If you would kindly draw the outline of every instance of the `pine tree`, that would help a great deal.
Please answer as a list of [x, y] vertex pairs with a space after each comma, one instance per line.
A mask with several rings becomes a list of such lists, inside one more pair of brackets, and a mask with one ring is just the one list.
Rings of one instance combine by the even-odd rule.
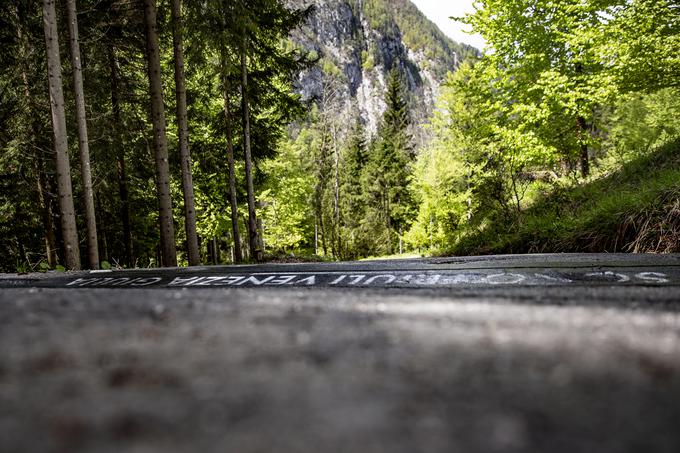
[[401, 236], [413, 215], [414, 209], [410, 186], [411, 174], [411, 167], [414, 157], [414, 152], [407, 129], [409, 125], [408, 106], [404, 98], [404, 87], [398, 69], [393, 69], [389, 75], [385, 97], [386, 107], [376, 141], [373, 145], [365, 179], [366, 191], [368, 197], [369, 215], [377, 231], [379, 240], [375, 247], [377, 252], [391, 254], [395, 251], [395, 246], [398, 241], [401, 250]]
[[187, 110], [183, 47], [183, 21], [180, 0], [172, 0], [173, 43], [175, 71], [176, 114], [179, 137], [179, 145], [182, 181], [182, 190], [184, 198], [184, 212], [188, 259], [189, 266], [195, 266], [200, 264], [196, 226], [195, 201], [192, 177], [191, 158], [189, 147]]
[[91, 269], [99, 269], [99, 256], [95, 210], [91, 168], [87, 121], [85, 109], [82, 69], [82, 63], [79, 40], [79, 33], [77, 15], [76, 0], [67, 0], [66, 2], [72, 67], [76, 109], [79, 151], [87, 232], [88, 252], [89, 265]]
[[223, 109], [225, 121], [225, 131], [227, 143], [227, 156], [229, 187], [229, 199], [233, 239], [234, 245], [234, 263], [240, 263], [243, 259], [239, 227], [236, 176], [233, 139], [233, 120], [231, 108], [230, 86], [228, 72], [228, 65], [226, 52], [223, 48], [220, 54], [220, 64], [223, 104]]
[[341, 208], [345, 231], [345, 248], [342, 259], [354, 259], [368, 255], [371, 241], [364, 220], [366, 213], [366, 199], [361, 181], [368, 162], [368, 152], [365, 129], [359, 116], [349, 134], [347, 147], [344, 153], [344, 165], [341, 180]]
[[62, 237], [64, 244], [64, 253], [67, 267], [72, 270], [80, 270], [80, 256], [74, 207], [68, 148], [65, 112], [58, 37], [55, 4], [54, 0], [43, 0], [43, 21], [45, 38], [50, 97], [51, 101], [52, 120], [58, 187]]
[[253, 164], [251, 142], [251, 116], [248, 83], [248, 57], [249, 41], [244, 32], [241, 51], [241, 86], [242, 110], [245, 169], [246, 175], [246, 187], [248, 211], [248, 233], [250, 255], [253, 260], [261, 261], [263, 257], [263, 252], [260, 243], [256, 211], [255, 206], [255, 199], [253, 175]]
[[[54, 216], [52, 206], [51, 183], [46, 170], [46, 157], [41, 145], [42, 128], [40, 111], [41, 107], [39, 101], [36, 97], [35, 88], [31, 83], [32, 67], [28, 62], [37, 60], [36, 49], [31, 42], [28, 19], [24, 11], [22, 11], [19, 5], [12, 5], [9, 17], [16, 29], [15, 34], [16, 40], [16, 53], [9, 52], [3, 56], [3, 63], [8, 59], [20, 67], [21, 84], [25, 103], [23, 105], [23, 118], [19, 120], [27, 125], [28, 136], [26, 141], [31, 150], [28, 154], [32, 159], [36, 194], [45, 247], [45, 255], [47, 263], [50, 268], [55, 268], [58, 263], [56, 238], [54, 228]], [[0, 125], [2, 129], [9, 130], [9, 125]]]
[[157, 25], [155, 0], [145, 0], [144, 10], [147, 38], [147, 54], [148, 74], [150, 85], [151, 109], [154, 134], [154, 153], [156, 165], [156, 182], [159, 210], [159, 221], [161, 244], [161, 258], [163, 267], [173, 267], [177, 265], [176, 250], [170, 188], [170, 179], [164, 107], [161, 78], [160, 53]]

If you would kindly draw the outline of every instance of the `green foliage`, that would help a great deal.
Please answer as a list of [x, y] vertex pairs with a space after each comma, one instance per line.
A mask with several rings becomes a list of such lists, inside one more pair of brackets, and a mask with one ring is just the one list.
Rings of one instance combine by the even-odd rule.
[[377, 239], [374, 243], [374, 253], [392, 254], [413, 219], [416, 207], [414, 201], [411, 184], [414, 152], [410, 137], [407, 131], [409, 123], [408, 109], [404, 96], [404, 86], [399, 72], [394, 68], [389, 75], [385, 97], [386, 108], [377, 138], [372, 144], [370, 153], [362, 179], [366, 198], [366, 220], [371, 223], [371, 229]]
[[363, 50], [361, 54], [362, 62], [362, 68], [365, 72], [369, 72], [373, 70], [375, 66], [375, 60], [373, 54], [365, 50]]
[[294, 142], [285, 142], [281, 144], [279, 158], [264, 163], [263, 170], [267, 175], [267, 181], [258, 198], [263, 205], [262, 216], [264, 227], [264, 237], [266, 246], [285, 253], [292, 251], [298, 252], [302, 250], [310, 251], [314, 248], [309, 239], [313, 236], [314, 228], [313, 214], [310, 204], [313, 194], [314, 179], [307, 169], [308, 164], [304, 160], [304, 156], [309, 152], [304, 134]]
[[[226, 129], [231, 126], [236, 163], [236, 191], [240, 229], [245, 232], [244, 132], [241, 124], [240, 55], [246, 51], [252, 121], [252, 147], [265, 245], [276, 257], [323, 255], [323, 259], [350, 259], [395, 253], [404, 239], [410, 248], [471, 253], [546, 251], [677, 251], [680, 233], [677, 220], [680, 168], [678, 163], [680, 52], [680, 11], [672, 0], [479, 0], [477, 12], [465, 19], [488, 41], [490, 52], [481, 58], [473, 48], [448, 41], [408, 0], [367, 0], [350, 2], [355, 11], [386, 37], [402, 39], [408, 47], [425, 55], [437, 76], [467, 60], [445, 83], [429, 126], [434, 139], [425, 148], [414, 148], [403, 78], [396, 69], [390, 73], [385, 96], [386, 109], [376, 137], [370, 137], [354, 108], [341, 99], [346, 76], [333, 60], [295, 49], [288, 36], [310, 11], [293, 10], [280, 0], [200, 1], [184, 1], [187, 89], [198, 228], [204, 247], [204, 261], [212, 261], [204, 244], [218, 243], [212, 254], [232, 247]], [[79, 19], [83, 60], [102, 266], [155, 266], [158, 262], [158, 229], [145, 62], [145, 42], [139, 6], [136, 2], [81, 0]], [[36, 2], [3, 2], [0, 8], [0, 267], [3, 271], [63, 270], [59, 234], [54, 239], [57, 259], [48, 261], [45, 244], [50, 231], [59, 232], [41, 13]], [[304, 108], [291, 86], [296, 73], [315, 60], [324, 74], [322, 98], [303, 121]], [[172, 46], [167, 4], [160, 1], [159, 18], [164, 95], [168, 113], [174, 111]], [[174, 214], [180, 220], [182, 212], [176, 125], [168, 114]], [[390, 58], [374, 48], [361, 51], [362, 68], [369, 72]], [[71, 82], [65, 77], [67, 124], [75, 129]], [[75, 199], [82, 195], [77, 159], [72, 160]], [[129, 225], [132, 259], [127, 259], [125, 222]], [[72, 155], [78, 149], [74, 130], [69, 130]], [[182, 228], [177, 228], [177, 243], [185, 241]], [[71, 70], [68, 58], [63, 58], [65, 76]], [[229, 99], [229, 116], [224, 113], [224, 95]], [[78, 227], [84, 229], [83, 213], [78, 212]], [[62, 20], [59, 35], [67, 36]]]
[[[227, 52], [234, 141], [239, 176], [236, 181], [239, 200], [244, 201], [243, 158], [238, 62], [244, 36], [248, 38], [253, 151], [257, 165], [274, 156], [288, 124], [304, 112], [291, 86], [298, 70], [308, 62], [299, 50], [285, 44], [289, 34], [306, 16], [307, 12], [288, 8], [281, 0], [263, 0], [184, 2], [184, 33], [191, 146], [199, 232], [205, 244], [217, 236], [222, 249], [230, 245], [225, 126], [219, 61], [220, 51]], [[141, 2], [83, 0], [78, 2], [81, 43], [90, 136], [90, 149], [102, 260], [117, 266], [149, 266], [158, 263], [158, 226], [151, 145], [152, 137], [145, 58], [145, 37]], [[40, 2], [4, 2], [0, 8], [0, 143], [0, 270], [13, 271], [17, 262], [34, 267], [46, 260], [45, 241], [49, 230], [58, 233], [59, 223], [51, 140], [49, 100], [47, 96], [44, 45]], [[176, 131], [172, 41], [169, 4], [157, 1], [161, 54], [161, 65], [170, 147], [171, 186], [178, 244], [186, 241], [179, 223], [183, 213]], [[76, 157], [77, 145], [70, 73], [66, 24], [59, 18], [70, 152]], [[74, 198], [79, 199], [82, 193], [77, 159], [72, 158]], [[129, 227], [132, 257], [126, 258], [125, 205], [130, 214]], [[77, 211], [78, 230], [84, 231], [84, 215]], [[260, 169], [256, 183], [265, 180]], [[57, 255], [62, 255], [57, 234]], [[42, 176], [42, 191], [37, 190]]]
[[680, 248], [680, 184], [680, 143], [676, 140], [652, 150], [619, 167], [615, 172], [584, 185], [564, 181], [537, 199], [526, 211], [521, 223], [512, 225], [490, 222], [481, 223], [477, 226], [459, 230], [454, 240], [445, 248], [446, 252], [458, 255], [500, 253], [589, 252], [677, 252]]
[[[679, 11], [666, 1], [600, 1], [483, 0], [467, 21], [484, 36], [492, 50], [473, 67], [465, 65], [443, 86], [437, 111], [430, 123], [436, 139], [419, 157], [416, 175], [420, 207], [417, 221], [406, 237], [412, 245], [462, 254], [496, 252], [638, 250], [640, 234], [642, 211], [657, 219], [666, 218], [652, 208], [656, 202], [672, 210], [677, 191], [671, 180], [678, 175], [676, 166], [648, 173], [642, 172], [640, 162], [651, 162], [646, 156], [654, 147], [673, 141], [678, 135], [677, 53], [671, 50], [677, 44]], [[582, 180], [574, 172], [580, 164]]]
[[595, 43], [595, 51], [599, 59], [605, 63], [607, 70], [611, 72], [614, 80], [624, 91], [637, 91], [652, 92], [665, 87], [678, 87], [680, 82], [680, 57], [677, 50], [680, 46], [680, 14], [676, 0], [637, 0], [631, 1], [611, 0], [602, 5], [604, 19], [599, 27], [589, 33]]
[[613, 107], [613, 112], [608, 120], [609, 126], [604, 145], [620, 160], [626, 160], [642, 152], [647, 152], [654, 146], [664, 142], [670, 138], [680, 135], [680, 126], [677, 120], [680, 115], [680, 104], [678, 100], [679, 93], [677, 89], [664, 89], [651, 94], [633, 93], [622, 96]]
[[373, 241], [372, 231], [366, 221], [367, 211], [365, 188], [362, 182], [362, 176], [366, 170], [369, 158], [369, 152], [366, 133], [358, 117], [354, 126], [349, 134], [347, 146], [343, 154], [344, 167], [341, 175], [340, 188], [340, 201], [341, 219], [343, 219], [342, 232], [344, 239], [343, 259], [355, 259], [367, 256], [371, 253]]

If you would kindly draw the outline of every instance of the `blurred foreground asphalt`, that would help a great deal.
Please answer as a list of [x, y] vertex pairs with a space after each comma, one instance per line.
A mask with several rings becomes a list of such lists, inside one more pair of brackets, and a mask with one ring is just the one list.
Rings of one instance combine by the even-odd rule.
[[522, 257], [497, 257], [326, 264], [277, 265], [0, 277], [0, 379], [0, 452], [122, 452], [546, 452], [680, 452], [680, 256], [592, 255], [542, 255]]

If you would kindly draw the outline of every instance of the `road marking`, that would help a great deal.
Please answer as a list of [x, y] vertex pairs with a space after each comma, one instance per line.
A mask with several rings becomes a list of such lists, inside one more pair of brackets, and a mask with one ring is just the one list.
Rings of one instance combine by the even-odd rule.
[[[214, 287], [279, 287], [283, 286], [304, 287], [413, 287], [422, 288], [427, 287], [438, 288], [469, 286], [561, 286], [581, 283], [618, 285], [629, 284], [658, 285], [680, 283], [678, 276], [672, 277], [665, 273], [657, 272], [632, 272], [603, 270], [595, 272], [587, 272], [576, 270], [547, 270], [543, 272], [527, 271], [500, 271], [496, 270], [483, 271], [425, 271], [416, 274], [411, 271], [402, 271], [382, 272], [370, 271], [360, 274], [340, 272], [257, 273], [187, 276], [176, 277], [163, 275], [139, 277], [81, 277], [68, 280], [59, 280], [61, 286], [72, 287], [107, 287], [111, 288], [132, 287], [169, 287], [173, 288]], [[44, 285], [48, 286], [56, 284], [45, 279]]]
[[610, 271], [603, 271], [590, 273], [585, 274], [586, 277], [590, 277], [602, 279], [606, 281], [611, 281], [612, 278], [616, 279], [615, 283], [625, 283], [630, 281], [630, 277], [624, 274], [619, 273]]
[[657, 272], [644, 272], [636, 274], [636, 278], [647, 281], [657, 283], [669, 283], [670, 281], [665, 274]]

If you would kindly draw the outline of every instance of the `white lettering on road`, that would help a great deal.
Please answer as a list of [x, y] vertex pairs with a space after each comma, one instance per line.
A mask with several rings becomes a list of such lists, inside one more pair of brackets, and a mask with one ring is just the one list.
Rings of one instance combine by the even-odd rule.
[[304, 284], [307, 286], [312, 286], [316, 284], [316, 276], [314, 275], [307, 278], [302, 279], [293, 283], [297, 285]]
[[670, 281], [665, 274], [656, 272], [645, 272], [636, 274], [636, 277], [644, 281], [656, 283], [669, 283]]
[[271, 284], [274, 285], [280, 286], [285, 285], [289, 285], [293, 284], [293, 280], [299, 276], [296, 275], [289, 275], [285, 276], [280, 276], [271, 281]]
[[581, 282], [617, 284], [635, 283], [654, 284], [665, 284], [672, 283], [673, 279], [663, 272], [652, 272], [626, 273], [618, 271], [604, 271], [583, 273], [563, 270], [559, 272], [554, 271], [538, 272], [503, 272], [493, 273], [483, 271], [428, 274], [415, 274], [394, 272], [389, 274], [342, 274], [331, 272], [315, 274], [261, 274], [229, 275], [166, 277], [112, 277], [78, 278], [64, 284], [69, 287], [145, 287], [153, 285], [171, 287], [213, 287], [236, 286], [325, 286], [350, 287], [354, 286], [431, 287], [452, 287], [466, 285], [550, 285], [563, 285]]
[[162, 277], [152, 277], [148, 278], [144, 278], [136, 279], [137, 280], [129, 285], [139, 287], [152, 285], [161, 281], [162, 281]]
[[246, 283], [251, 283], [255, 285], [256, 286], [260, 286], [266, 283], [267, 283], [275, 278], [275, 276], [271, 276], [264, 278], [261, 280], [256, 277], [251, 276], [237, 283], [234, 283], [234, 286], [240, 286]]
[[550, 282], [557, 283], [572, 283], [573, 281], [569, 279], [561, 277], [557, 277], [549, 275], [538, 273], [533, 274], [536, 278]]
[[340, 283], [347, 278], [347, 275], [342, 275], [330, 283], [331, 287], [332, 286], [336, 285]]
[[360, 283], [366, 276], [367, 275], [350, 275], [349, 278], [354, 279], [348, 284], [352, 285], [356, 285]]
[[137, 286], [139, 287], [152, 285], [163, 280], [161, 277], [151, 277], [149, 278], [79, 278], [73, 281], [69, 282], [66, 286], [88, 287], [99, 286]]
[[486, 280], [489, 284], [496, 285], [508, 284], [510, 285], [519, 284], [525, 281], [527, 278], [525, 275], [508, 273], [501, 273], [487, 276]]
[[97, 281], [101, 279], [85, 279], [79, 278], [67, 284], [66, 286], [84, 286], [86, 285], [88, 281], [96, 280]]
[[369, 285], [375, 282], [376, 280], [381, 279], [385, 279], [385, 281], [381, 284], [387, 285], [393, 283], [396, 279], [396, 275], [387, 274], [385, 275], [378, 275], [371, 277], [364, 281], [363, 285]]
[[200, 279], [202, 277], [193, 277], [187, 278], [179, 277], [175, 277], [172, 282], [171, 282], [167, 285], [171, 287], [174, 286], [189, 286], [194, 282]]
[[434, 279], [434, 283], [425, 283], [428, 284], [455, 285], [479, 283], [481, 276], [477, 274], [455, 274], [451, 275], [435, 275], [430, 277], [438, 277]]
[[423, 278], [419, 284], [424, 285], [434, 285], [438, 284], [442, 277], [443, 276], [438, 274], [436, 275], [424, 275]]
[[588, 273], [584, 275], [587, 277], [603, 277], [607, 279], [612, 278], [612, 277], [617, 279], [617, 283], [625, 283], [630, 281], [630, 277], [624, 274], [618, 273], [611, 271], [605, 271], [601, 272]]

